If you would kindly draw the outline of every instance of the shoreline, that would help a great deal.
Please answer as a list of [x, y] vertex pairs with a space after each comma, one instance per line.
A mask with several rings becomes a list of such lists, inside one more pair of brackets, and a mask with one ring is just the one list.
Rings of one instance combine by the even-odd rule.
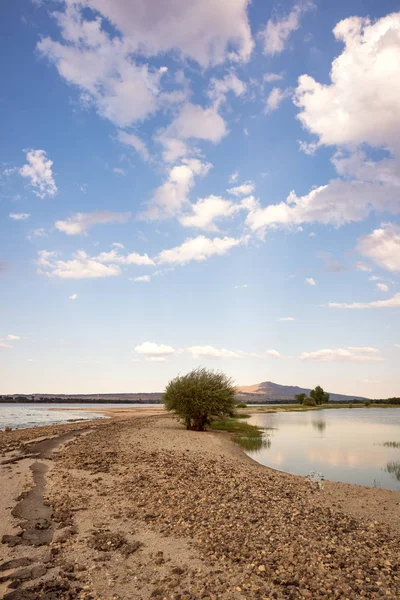
[[[247, 598], [380, 598], [384, 589], [387, 598], [400, 597], [398, 550], [400, 542], [400, 492], [329, 482], [320, 490], [302, 477], [273, 470], [254, 461], [224, 432], [189, 433], [169, 415], [147, 409], [107, 409], [112, 418], [18, 430], [0, 436], [0, 482], [7, 492], [0, 506], [0, 534], [19, 537], [21, 516], [15, 508], [35, 486], [32, 464], [45, 464], [43, 503], [51, 508], [50, 530], [52, 541], [38, 547], [20, 544], [14, 546], [0, 545], [0, 590], [7, 599], [45, 600], [55, 581], [66, 588], [57, 592], [59, 599], [188, 598]], [[32, 441], [53, 439], [56, 447], [59, 435], [71, 438], [46, 456], [41, 452], [28, 452]], [[1, 572], [1, 564], [10, 560], [31, 560], [27, 566]], [[13, 579], [13, 574], [24, 568], [26, 579]], [[10, 583], [16, 587], [5, 592]], [[9, 458], [18, 460], [4, 465]]]

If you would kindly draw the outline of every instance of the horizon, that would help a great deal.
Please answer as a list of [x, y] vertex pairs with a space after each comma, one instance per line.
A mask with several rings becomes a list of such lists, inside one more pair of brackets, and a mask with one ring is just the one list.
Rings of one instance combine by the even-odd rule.
[[374, 398], [400, 397], [400, 218], [400, 15], [398, 1], [341, 0], [326, 7], [321, 0], [282, 3], [257, 0], [194, 0], [189, 10], [184, 2], [109, 3], [98, 0], [25, 0], [2, 4], [0, 24], [3, 53], [0, 167], [0, 283], [3, 290], [0, 307], [0, 395], [30, 394], [31, 389], [65, 390], [43, 394], [74, 394], [142, 393], [164, 388], [169, 380], [200, 365], [223, 371], [244, 386], [272, 379], [290, 387], [309, 380], [336, 394]]

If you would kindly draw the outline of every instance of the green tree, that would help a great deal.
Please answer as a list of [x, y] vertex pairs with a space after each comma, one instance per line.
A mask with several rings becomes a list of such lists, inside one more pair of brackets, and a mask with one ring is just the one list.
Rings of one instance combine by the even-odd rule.
[[232, 415], [234, 410], [236, 390], [231, 379], [222, 372], [209, 370], [202, 368], [197, 368], [185, 375], [178, 376], [169, 382], [164, 393], [163, 398], [166, 409], [173, 412], [181, 418], [187, 429], [202, 431], [211, 423], [213, 419]]
[[300, 393], [295, 395], [295, 401], [299, 403], [299, 404], [303, 404], [305, 399], [306, 399], [307, 395], [304, 393]]
[[324, 391], [322, 387], [321, 386], [317, 386], [316, 388], [310, 391], [310, 397], [315, 401], [317, 405], [322, 405], [320, 404], [328, 403], [330, 397], [328, 393]]

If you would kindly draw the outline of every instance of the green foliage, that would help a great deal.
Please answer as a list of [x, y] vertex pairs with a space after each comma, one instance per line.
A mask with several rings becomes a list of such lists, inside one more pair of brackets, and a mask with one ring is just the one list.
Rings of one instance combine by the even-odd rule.
[[324, 404], [329, 402], [330, 397], [328, 393], [324, 392], [323, 388], [321, 386], [317, 386], [316, 388], [310, 391], [310, 396], [316, 403], [318, 405]]
[[251, 451], [257, 451], [263, 448], [267, 448], [270, 446], [271, 442], [267, 436], [264, 440], [262, 430], [257, 426], [237, 421], [236, 418], [226, 418], [216, 421], [215, 421], [210, 425], [213, 430], [227, 431], [235, 434], [233, 440], [246, 450]]
[[166, 409], [173, 412], [181, 419], [188, 429], [199, 431], [203, 431], [214, 419], [232, 415], [235, 407], [235, 397], [236, 391], [232, 380], [222, 372], [198, 368], [183, 376], [178, 376], [168, 383], [163, 398]]
[[303, 404], [305, 399], [306, 399], [307, 395], [304, 393], [300, 393], [295, 395], [295, 401], [299, 403], [299, 404]]
[[365, 407], [367, 407], [371, 406], [371, 402], [370, 401], [366, 401], [364, 404]]
[[239, 402], [235, 404], [236, 408], [247, 408], [247, 404], [244, 402]]
[[304, 400], [303, 405], [306, 406], [311, 407], [315, 407], [317, 405], [315, 400], [314, 399], [310, 397], [306, 397]]

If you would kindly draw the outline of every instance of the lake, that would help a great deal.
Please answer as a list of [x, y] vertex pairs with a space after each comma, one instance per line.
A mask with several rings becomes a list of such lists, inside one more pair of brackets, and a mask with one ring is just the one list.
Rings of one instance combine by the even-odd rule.
[[[107, 418], [99, 412], [99, 409], [114, 408], [128, 408], [161, 407], [161, 404], [136, 404], [120, 403], [122, 404], [106, 403], [102, 404], [54, 403], [48, 404], [0, 403], [0, 431], [7, 426], [14, 428], [25, 428], [55, 424], [60, 424], [78, 420], [82, 421], [97, 418]], [[73, 410], [77, 408], [86, 410]], [[66, 408], [70, 410], [62, 410]]]
[[[246, 452], [255, 460], [264, 465], [286, 472], [303, 476], [315, 471], [322, 474], [326, 480], [330, 480], [358, 484], [366, 486], [400, 490], [400, 408], [355, 408], [353, 409], [331, 409], [302, 412], [287, 412], [253, 415], [247, 422], [264, 428], [266, 444], [259, 450]], [[384, 446], [389, 442], [398, 442], [398, 447]]]

